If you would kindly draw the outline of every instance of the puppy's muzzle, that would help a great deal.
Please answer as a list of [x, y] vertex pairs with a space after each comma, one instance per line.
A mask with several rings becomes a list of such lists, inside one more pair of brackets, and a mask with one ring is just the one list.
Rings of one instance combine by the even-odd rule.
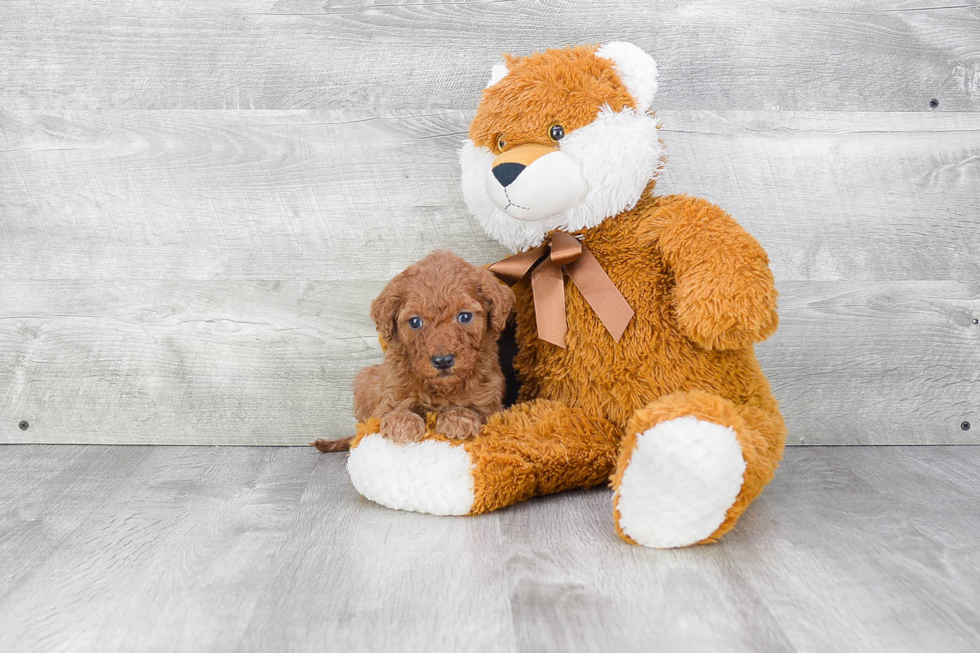
[[446, 354], [442, 355], [436, 355], [431, 357], [431, 364], [437, 369], [445, 371], [451, 368], [455, 362], [455, 356], [452, 354]]

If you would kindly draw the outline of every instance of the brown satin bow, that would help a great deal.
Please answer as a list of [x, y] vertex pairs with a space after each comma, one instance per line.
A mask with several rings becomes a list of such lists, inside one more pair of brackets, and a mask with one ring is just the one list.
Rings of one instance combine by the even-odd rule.
[[504, 259], [490, 266], [489, 270], [508, 285], [514, 285], [530, 271], [538, 337], [562, 348], [566, 347], [565, 337], [567, 330], [564, 296], [564, 282], [563, 271], [567, 273], [617, 343], [635, 313], [594, 257], [584, 244], [566, 232], [553, 231], [550, 243]]

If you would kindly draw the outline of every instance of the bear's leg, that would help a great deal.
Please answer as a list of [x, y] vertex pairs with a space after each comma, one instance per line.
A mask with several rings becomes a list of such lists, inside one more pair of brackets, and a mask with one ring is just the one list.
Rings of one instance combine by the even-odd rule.
[[473, 438], [453, 441], [436, 434], [418, 443], [397, 444], [385, 439], [368, 425], [361, 430], [367, 433], [354, 441], [348, 461], [348, 469], [353, 485], [365, 497], [391, 508], [444, 515], [481, 514], [531, 498], [576, 488], [587, 488], [606, 482], [615, 467], [622, 431], [609, 422], [553, 401], [537, 400], [517, 405], [490, 417], [479, 434]]
[[771, 479], [783, 452], [786, 429], [773, 399], [761, 405], [737, 405], [719, 396], [700, 391], [687, 391], [666, 396], [637, 411], [630, 421], [612, 480], [614, 491], [614, 515], [617, 531], [626, 541], [656, 548], [670, 548], [715, 541], [732, 528], [745, 509]]

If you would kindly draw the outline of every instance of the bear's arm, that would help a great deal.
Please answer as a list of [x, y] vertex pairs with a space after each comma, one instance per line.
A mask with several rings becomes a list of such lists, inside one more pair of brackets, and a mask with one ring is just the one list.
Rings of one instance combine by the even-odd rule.
[[722, 209], [700, 198], [674, 196], [662, 199], [644, 222], [641, 237], [658, 247], [675, 278], [673, 305], [678, 326], [689, 339], [707, 349], [731, 349], [744, 347], [768, 338], [779, 325], [776, 311], [777, 295], [767, 255], [759, 243]]

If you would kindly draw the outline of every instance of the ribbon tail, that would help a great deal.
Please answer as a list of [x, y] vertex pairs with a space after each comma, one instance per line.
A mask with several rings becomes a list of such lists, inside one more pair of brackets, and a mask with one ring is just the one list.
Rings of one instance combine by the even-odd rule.
[[614, 340], [618, 342], [635, 313], [626, 300], [595, 258], [587, 248], [583, 248], [582, 255], [575, 261], [566, 265], [565, 269], [587, 302], [600, 319]]
[[565, 338], [567, 330], [567, 324], [565, 315], [564, 286], [563, 272], [561, 266], [546, 258], [541, 264], [534, 268], [531, 278], [532, 290], [537, 328], [539, 338], [562, 348], [566, 348]]

